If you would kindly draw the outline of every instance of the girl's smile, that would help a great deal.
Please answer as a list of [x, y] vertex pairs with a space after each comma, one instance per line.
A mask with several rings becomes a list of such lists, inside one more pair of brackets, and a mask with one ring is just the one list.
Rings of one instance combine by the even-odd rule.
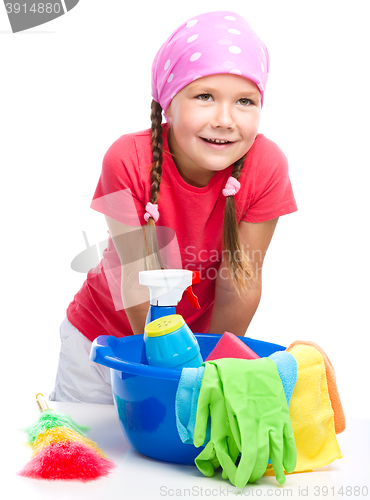
[[218, 149], [222, 149], [226, 147], [230, 146], [235, 143], [234, 142], [217, 139], [206, 139], [202, 138], [203, 141], [211, 147]]
[[176, 165], [183, 178], [190, 184], [197, 186], [205, 186], [209, 181], [216, 171], [224, 170], [244, 155], [251, 147], [258, 131], [261, 109], [261, 96], [256, 84], [247, 78], [232, 74], [218, 74], [200, 78], [186, 86], [174, 97], [166, 111], [170, 123], [169, 144]]

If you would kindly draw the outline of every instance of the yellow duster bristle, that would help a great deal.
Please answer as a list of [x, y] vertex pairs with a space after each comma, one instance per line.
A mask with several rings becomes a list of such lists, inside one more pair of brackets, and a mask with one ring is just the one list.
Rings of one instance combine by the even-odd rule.
[[39, 435], [32, 445], [33, 450], [32, 457], [36, 455], [47, 446], [52, 443], [63, 442], [72, 442], [83, 443], [87, 446], [95, 450], [102, 458], [106, 458], [106, 456], [102, 451], [96, 444], [95, 442], [88, 438], [83, 436], [72, 430], [68, 428], [64, 427], [53, 427], [44, 432]]

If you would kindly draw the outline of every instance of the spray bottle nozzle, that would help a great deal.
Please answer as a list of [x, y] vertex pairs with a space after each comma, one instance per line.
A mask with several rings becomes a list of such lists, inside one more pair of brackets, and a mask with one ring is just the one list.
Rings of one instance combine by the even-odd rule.
[[194, 293], [192, 289], [192, 286], [190, 286], [186, 288], [185, 291], [186, 296], [190, 303], [194, 308], [200, 309], [201, 307], [199, 303], [198, 298]]

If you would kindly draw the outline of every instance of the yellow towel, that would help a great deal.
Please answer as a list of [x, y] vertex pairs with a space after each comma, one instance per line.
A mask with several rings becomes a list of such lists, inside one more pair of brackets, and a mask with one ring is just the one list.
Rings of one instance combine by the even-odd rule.
[[345, 430], [346, 422], [344, 413], [338, 390], [336, 380], [335, 370], [328, 357], [321, 347], [315, 343], [310, 341], [295, 340], [287, 349], [289, 352], [295, 345], [302, 344], [310, 345], [318, 350], [322, 354], [325, 366], [327, 384], [329, 396], [334, 415], [335, 431], [337, 435]]
[[335, 433], [334, 414], [330, 401], [326, 377], [325, 365], [323, 357], [319, 351], [310, 345], [296, 345], [288, 351], [295, 357], [298, 365], [298, 378], [291, 399], [289, 408], [297, 449], [297, 464], [295, 472], [311, 470], [317, 468], [323, 467], [342, 457]]

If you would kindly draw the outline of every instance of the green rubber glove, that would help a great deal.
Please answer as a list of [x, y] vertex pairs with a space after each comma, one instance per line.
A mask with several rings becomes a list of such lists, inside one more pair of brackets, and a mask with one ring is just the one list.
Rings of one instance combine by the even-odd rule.
[[239, 454], [239, 450], [232, 435], [231, 429], [228, 420], [223, 391], [216, 366], [209, 363], [204, 363], [205, 369], [202, 380], [197, 407], [196, 419], [193, 440], [196, 447], [203, 445], [206, 435], [208, 417], [211, 416], [211, 423], [210, 440], [195, 460], [195, 464], [204, 475], [210, 477], [214, 475], [214, 470], [221, 466], [223, 469], [223, 477], [228, 478], [233, 482], [235, 476], [236, 470], [235, 462]]
[[[297, 455], [295, 441], [288, 408], [283, 388], [275, 362], [269, 358], [264, 358], [253, 360], [223, 358], [208, 362], [217, 368], [218, 378], [222, 384], [228, 421], [237, 446], [241, 453], [241, 458], [234, 476], [229, 476], [230, 481], [238, 488], [242, 488], [249, 482], [255, 482], [265, 473], [270, 456], [278, 484], [285, 484], [285, 476], [283, 466], [287, 472], [293, 472], [295, 468]], [[229, 466], [225, 471], [232, 470]]]

